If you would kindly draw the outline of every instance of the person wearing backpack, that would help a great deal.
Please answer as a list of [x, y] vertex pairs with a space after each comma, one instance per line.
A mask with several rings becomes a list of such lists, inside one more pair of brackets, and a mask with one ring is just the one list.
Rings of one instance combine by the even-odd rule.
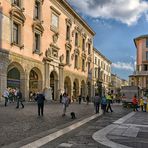
[[106, 95], [102, 96], [101, 103], [101, 109], [103, 110], [103, 114], [105, 114], [106, 110], [107, 102], [107, 100], [105, 96]]
[[97, 94], [99, 93], [96, 93], [94, 98], [94, 102], [95, 110], [96, 114], [99, 113], [99, 109], [101, 101], [101, 99], [99, 95]]

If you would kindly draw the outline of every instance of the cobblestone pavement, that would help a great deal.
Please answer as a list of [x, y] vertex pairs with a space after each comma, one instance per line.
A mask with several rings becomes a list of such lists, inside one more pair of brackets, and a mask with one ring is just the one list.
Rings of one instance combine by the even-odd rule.
[[92, 135], [97, 131], [111, 124], [118, 119], [127, 114], [131, 111], [127, 109], [123, 109], [121, 106], [117, 105], [113, 105], [114, 112], [112, 113], [107, 113], [104, 115], [97, 118], [82, 126], [73, 131], [69, 132], [71, 133], [66, 134], [59, 138], [51, 142], [46, 144], [47, 145], [42, 146], [42, 148], [69, 148], [67, 147], [74, 148], [104, 148], [107, 146], [102, 145], [94, 140], [93, 141]]
[[[0, 147], [11, 144], [12, 143], [20, 141], [32, 136], [36, 135], [45, 131], [59, 127], [60, 129], [60, 126], [65, 125], [66, 127], [66, 123], [69, 123], [78, 122], [76, 121], [82, 118], [85, 118], [94, 114], [94, 108], [92, 104], [87, 105], [84, 103], [80, 104], [74, 103], [70, 105], [69, 106], [67, 110], [67, 117], [66, 115], [63, 119], [62, 114], [62, 104], [56, 103], [51, 102], [53, 103], [46, 102], [45, 107], [44, 113], [44, 117], [38, 117], [37, 114], [37, 107], [36, 103], [33, 102], [29, 103], [25, 103], [25, 108], [23, 109], [16, 109], [16, 104], [8, 104], [8, 106], [4, 107], [3, 103], [0, 103]], [[73, 121], [70, 117], [70, 112], [73, 111], [76, 113], [77, 119]]]

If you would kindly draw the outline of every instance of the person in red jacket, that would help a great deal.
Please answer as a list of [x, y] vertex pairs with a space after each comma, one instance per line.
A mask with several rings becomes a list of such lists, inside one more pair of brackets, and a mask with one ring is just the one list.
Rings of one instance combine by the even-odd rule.
[[134, 112], [135, 110], [138, 111], [137, 107], [138, 109], [138, 100], [136, 96], [136, 95], [132, 98], [133, 110]]

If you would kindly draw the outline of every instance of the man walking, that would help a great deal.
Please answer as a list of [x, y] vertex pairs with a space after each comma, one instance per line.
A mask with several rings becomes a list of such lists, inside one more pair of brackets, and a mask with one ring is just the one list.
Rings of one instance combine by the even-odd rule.
[[5, 108], [7, 106], [9, 95], [8, 89], [5, 89], [3, 95], [2, 95], [5, 99]]
[[37, 97], [34, 99], [37, 101], [38, 107], [38, 116], [41, 116], [39, 115], [43, 116], [44, 109], [44, 105], [45, 97], [42, 93], [37, 94]]
[[21, 103], [22, 107], [23, 108], [24, 108], [23, 99], [22, 98], [22, 94], [20, 90], [19, 89], [15, 90], [17, 91], [16, 96], [17, 94], [16, 98], [17, 96], [17, 105], [16, 107], [18, 110], [19, 106], [19, 101]]
[[144, 108], [144, 112], [148, 111], [147, 110], [147, 96], [146, 95], [144, 96], [143, 97]]
[[112, 113], [113, 111], [111, 107], [112, 99], [111, 94], [108, 94], [106, 98], [107, 100], [107, 107], [106, 112], [108, 112], [109, 108]]
[[99, 95], [97, 94], [99, 93], [96, 93], [94, 98], [94, 102], [95, 110], [96, 114], [99, 113], [99, 109], [101, 101], [101, 99]]

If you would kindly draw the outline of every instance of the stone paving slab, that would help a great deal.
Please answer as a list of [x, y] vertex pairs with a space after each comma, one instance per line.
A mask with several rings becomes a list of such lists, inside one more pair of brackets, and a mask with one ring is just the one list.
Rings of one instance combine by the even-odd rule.
[[148, 117], [148, 113], [142, 112], [136, 112], [134, 115], [122, 123], [120, 123], [120, 126], [127, 126], [128, 128], [122, 133], [118, 128], [119, 126], [117, 126], [117, 128], [107, 134], [107, 138], [114, 142], [127, 146], [135, 148], [147, 148], [148, 146]]

